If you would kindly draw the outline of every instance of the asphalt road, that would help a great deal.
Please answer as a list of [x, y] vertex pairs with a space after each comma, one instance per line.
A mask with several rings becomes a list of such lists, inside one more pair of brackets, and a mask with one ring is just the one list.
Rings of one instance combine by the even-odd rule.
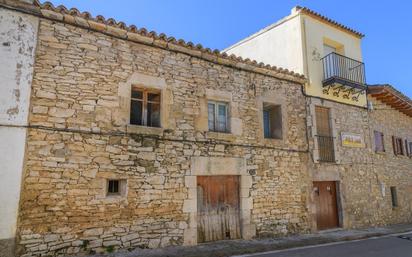
[[365, 240], [348, 242], [341, 243], [307, 247], [264, 253], [249, 255], [244, 256], [263, 257], [412, 257], [412, 234], [402, 235], [410, 239], [402, 239], [397, 236], [382, 237], [378, 238], [373, 238]]

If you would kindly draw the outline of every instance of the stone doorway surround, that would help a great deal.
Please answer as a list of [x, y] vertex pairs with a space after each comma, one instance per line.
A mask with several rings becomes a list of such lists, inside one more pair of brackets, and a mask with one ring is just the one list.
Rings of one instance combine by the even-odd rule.
[[251, 210], [253, 207], [253, 201], [250, 193], [252, 185], [252, 176], [247, 173], [245, 158], [217, 157], [191, 157], [191, 165], [190, 174], [185, 176], [185, 185], [188, 190], [188, 198], [184, 201], [183, 208], [183, 212], [189, 214], [189, 221], [188, 226], [184, 231], [184, 245], [197, 245], [197, 176], [235, 175], [240, 175], [240, 215], [241, 233], [242, 239], [252, 239], [256, 234], [256, 228], [254, 224], [251, 224]]
[[[345, 194], [344, 187], [340, 173], [335, 165], [323, 165], [322, 169], [316, 169], [310, 168], [310, 171], [312, 179], [312, 183], [315, 182], [332, 181], [336, 182], [336, 191], [338, 214], [339, 228], [348, 228], [348, 216], [346, 212], [345, 203]], [[315, 194], [313, 187], [310, 189], [309, 203], [308, 205], [310, 213], [311, 229], [312, 233], [319, 231], [316, 219], [316, 213]]]

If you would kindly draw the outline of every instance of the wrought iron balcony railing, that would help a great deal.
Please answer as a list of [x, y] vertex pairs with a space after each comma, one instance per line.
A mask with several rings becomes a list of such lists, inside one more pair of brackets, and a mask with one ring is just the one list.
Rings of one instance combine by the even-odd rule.
[[335, 162], [334, 142], [334, 138], [330, 136], [323, 136], [317, 135], [318, 148], [319, 152], [319, 161], [326, 162]]
[[365, 90], [366, 88], [365, 70], [364, 63], [333, 52], [329, 54], [322, 58], [323, 72], [323, 86], [340, 85], [361, 90]]

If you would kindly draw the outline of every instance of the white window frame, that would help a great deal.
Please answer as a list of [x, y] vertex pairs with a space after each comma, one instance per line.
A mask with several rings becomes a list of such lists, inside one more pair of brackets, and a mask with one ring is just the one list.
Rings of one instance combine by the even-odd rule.
[[[230, 127], [229, 120], [230, 122], [229, 113], [229, 103], [221, 101], [216, 101], [208, 100], [207, 104], [208, 122], [208, 130], [213, 132], [226, 133], [230, 133]], [[218, 128], [218, 114], [219, 106], [225, 106], [225, 111], [226, 111], [225, 115], [226, 119], [226, 124], [225, 131], [220, 131], [216, 128]], [[214, 129], [212, 130], [209, 126], [209, 104], [214, 104]]]

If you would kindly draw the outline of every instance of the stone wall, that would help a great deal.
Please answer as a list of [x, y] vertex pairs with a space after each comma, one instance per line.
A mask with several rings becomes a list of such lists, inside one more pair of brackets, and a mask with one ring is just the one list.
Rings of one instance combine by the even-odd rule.
[[[308, 187], [305, 99], [301, 92], [301, 84], [219, 64], [185, 54], [136, 43], [59, 22], [41, 19], [31, 102], [30, 127], [27, 142], [27, 157], [20, 208], [19, 235], [19, 252], [25, 256], [38, 256], [110, 251], [115, 248], [154, 247], [197, 243], [189, 238], [195, 236], [193, 209], [194, 200], [193, 183], [196, 173], [193, 169], [193, 160], [200, 157], [223, 158], [222, 162], [241, 159], [244, 166], [239, 173], [242, 177], [241, 203], [244, 238], [307, 232], [309, 228], [306, 204]], [[162, 97], [162, 128], [151, 128], [129, 125], [130, 89], [132, 84], [160, 90]], [[263, 100], [281, 104], [284, 126], [283, 140], [263, 139], [261, 112]], [[226, 101], [230, 104], [231, 134], [207, 131], [207, 99]], [[107, 178], [126, 179], [127, 183], [126, 195], [122, 197], [105, 197]]]
[[[372, 158], [376, 175], [377, 191], [376, 197], [375, 210], [378, 210], [378, 225], [384, 224], [403, 223], [412, 222], [412, 161], [411, 157], [398, 155], [395, 157], [392, 144], [392, 136], [400, 137], [404, 140], [412, 141], [412, 118], [371, 97], [370, 100], [374, 106], [374, 110], [370, 112], [370, 127], [372, 137], [374, 130], [382, 132], [384, 136], [385, 153], [373, 153]], [[395, 186], [397, 191], [399, 206], [394, 208], [392, 206], [390, 187]], [[371, 147], [374, 149], [374, 142]]]
[[[309, 142], [312, 161], [309, 164], [309, 171], [312, 181], [337, 181], [339, 186], [338, 199], [340, 225], [344, 228], [361, 228], [365, 227], [410, 222], [412, 221], [411, 208], [412, 197], [410, 195], [412, 180], [410, 176], [412, 162], [410, 158], [404, 157], [394, 157], [391, 138], [392, 134], [401, 136], [405, 139], [410, 138], [412, 132], [410, 128], [411, 118], [387, 106], [386, 111], [382, 110], [369, 111], [366, 109], [328, 101], [324, 101], [314, 98], [307, 98], [309, 115], [308, 120]], [[315, 106], [322, 106], [330, 108], [331, 124], [333, 132], [336, 163], [327, 163], [318, 161], [318, 150], [316, 141]], [[341, 132], [360, 134], [364, 141], [365, 147], [355, 148], [342, 146]], [[387, 152], [383, 154], [375, 153], [373, 130], [384, 131]], [[314, 201], [313, 190], [309, 195], [309, 203], [311, 226], [313, 231], [317, 231], [316, 216], [316, 207]], [[389, 186], [398, 186], [398, 198], [401, 203], [398, 208], [392, 209], [390, 191]], [[381, 189], [383, 184], [386, 189]]]

